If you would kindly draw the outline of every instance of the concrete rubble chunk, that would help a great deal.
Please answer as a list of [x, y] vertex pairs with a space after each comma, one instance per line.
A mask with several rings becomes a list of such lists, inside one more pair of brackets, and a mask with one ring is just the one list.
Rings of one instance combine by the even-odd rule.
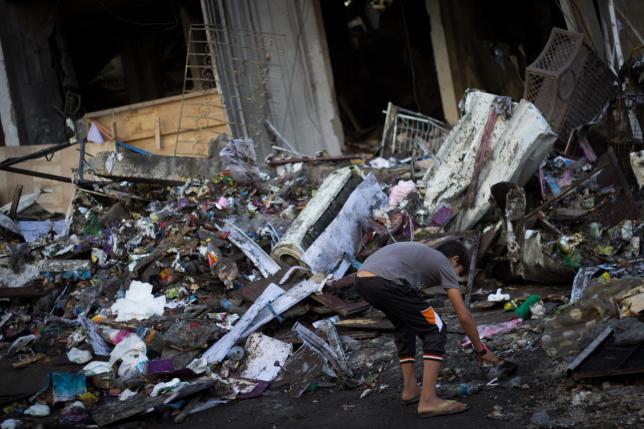
[[478, 179], [478, 188], [473, 204], [470, 208], [463, 208], [463, 198], [470, 185], [475, 168], [477, 150], [484, 134], [486, 122], [497, 96], [479, 91], [469, 91], [465, 96], [463, 103], [465, 113], [449, 134], [436, 155], [437, 162], [425, 174], [424, 181], [426, 186], [425, 205], [431, 213], [435, 213], [442, 205], [450, 205], [457, 215], [450, 229], [456, 231], [462, 231], [471, 228], [491, 207], [489, 200], [491, 192], [491, 186], [499, 182], [508, 181], [523, 186], [537, 169], [540, 163], [553, 146], [557, 138], [545, 119], [534, 105], [524, 100], [513, 104], [513, 112], [509, 120], [499, 115], [492, 131], [490, 155], [483, 162]]
[[145, 155], [126, 151], [124, 152], [99, 152], [90, 160], [90, 166], [98, 176], [122, 180], [139, 181], [149, 181], [173, 184], [183, 184], [187, 178], [194, 177], [212, 178], [219, 173], [219, 167], [217, 161], [207, 158], [151, 155]]

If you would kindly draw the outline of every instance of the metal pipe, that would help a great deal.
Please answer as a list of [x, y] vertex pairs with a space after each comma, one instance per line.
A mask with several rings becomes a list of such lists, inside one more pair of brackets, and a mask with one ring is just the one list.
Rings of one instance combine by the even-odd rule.
[[6, 167], [28, 160], [40, 158], [43, 157], [76, 144], [67, 142], [61, 144], [38, 151], [21, 157], [9, 158], [1, 162], [0, 163], [0, 167]]

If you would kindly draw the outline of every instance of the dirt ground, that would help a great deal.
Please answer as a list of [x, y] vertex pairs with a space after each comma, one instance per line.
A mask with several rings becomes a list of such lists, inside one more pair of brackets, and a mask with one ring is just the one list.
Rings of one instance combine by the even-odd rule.
[[[556, 360], [549, 359], [539, 344], [545, 320], [529, 320], [520, 325], [516, 330], [488, 342], [499, 355], [518, 364], [518, 372], [502, 379], [498, 386], [461, 399], [471, 407], [466, 413], [421, 420], [416, 414], [416, 407], [400, 405], [401, 375], [397, 363], [392, 337], [388, 335], [362, 342], [360, 350], [349, 353], [352, 368], [366, 379], [365, 385], [353, 390], [318, 389], [314, 392], [306, 392], [300, 399], [290, 399], [286, 391], [268, 391], [259, 399], [233, 402], [190, 416], [181, 426], [159, 419], [147, 421], [146, 427], [183, 428], [193, 427], [208, 428], [368, 428], [391, 427], [420, 428], [500, 428], [537, 427], [560, 428], [568, 427], [627, 428], [644, 427], [644, 380], [634, 377], [625, 379], [599, 380], [580, 383], [565, 378], [564, 369], [572, 357]], [[439, 383], [453, 383], [487, 381], [487, 368], [480, 367], [475, 358], [459, 346], [463, 336], [454, 315], [445, 314], [448, 328], [447, 358], [442, 368]], [[511, 319], [511, 314], [498, 309], [490, 311], [472, 311], [478, 323], [494, 323]], [[567, 288], [545, 288], [541, 285], [539, 292], [544, 295], [569, 293]], [[522, 288], [521, 292], [528, 294], [536, 291], [531, 288]], [[363, 392], [370, 387], [374, 390], [361, 399]], [[417, 371], [420, 380], [422, 376], [419, 364]]]

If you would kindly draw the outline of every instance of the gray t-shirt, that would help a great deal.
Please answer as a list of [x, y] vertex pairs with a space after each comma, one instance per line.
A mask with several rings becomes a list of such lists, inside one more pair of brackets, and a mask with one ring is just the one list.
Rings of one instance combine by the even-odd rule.
[[459, 287], [457, 276], [448, 258], [440, 252], [423, 244], [415, 242], [401, 242], [388, 245], [378, 250], [368, 257], [361, 266], [360, 270], [368, 271], [376, 275], [401, 285], [406, 282], [413, 287], [418, 288], [422, 286], [441, 286], [446, 289]]

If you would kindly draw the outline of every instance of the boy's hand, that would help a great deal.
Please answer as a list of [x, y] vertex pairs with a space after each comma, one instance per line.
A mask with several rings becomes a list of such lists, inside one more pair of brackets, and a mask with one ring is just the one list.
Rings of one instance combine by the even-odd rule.
[[330, 279], [331, 280], [327, 280], [324, 287], [324, 291], [333, 293], [337, 291], [336, 285], [334, 280]]
[[500, 362], [499, 358], [491, 351], [488, 349], [484, 355], [480, 356], [480, 358], [482, 361], [490, 363], [494, 365], [498, 365]]
[[492, 364], [496, 366], [500, 363], [500, 359], [490, 350], [486, 344], [481, 343], [482, 349], [474, 352], [478, 358], [484, 362]]

